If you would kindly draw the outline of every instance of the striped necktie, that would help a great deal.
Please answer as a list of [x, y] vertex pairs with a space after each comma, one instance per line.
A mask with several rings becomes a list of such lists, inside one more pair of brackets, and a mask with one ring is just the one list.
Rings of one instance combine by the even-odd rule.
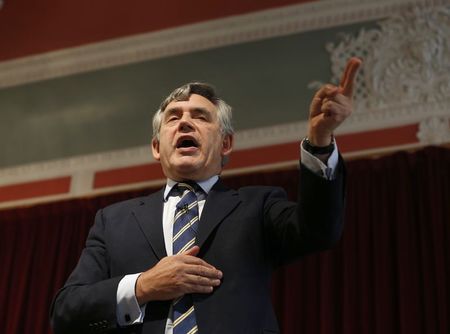
[[[176, 207], [173, 229], [173, 255], [182, 253], [194, 246], [197, 230], [199, 218], [198, 205], [198, 200], [194, 188], [190, 184], [184, 183], [178, 183], [177, 187], [181, 193], [181, 198]], [[185, 295], [174, 301], [173, 306], [173, 326], [173, 334], [193, 334], [198, 332], [192, 297], [192, 295]]]

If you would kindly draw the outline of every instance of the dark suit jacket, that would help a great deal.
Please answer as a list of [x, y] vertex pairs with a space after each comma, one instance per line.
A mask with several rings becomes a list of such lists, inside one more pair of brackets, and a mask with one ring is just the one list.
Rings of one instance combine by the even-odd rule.
[[[196, 242], [201, 248], [199, 256], [222, 271], [224, 275], [221, 285], [211, 294], [193, 294], [197, 322], [200, 333], [246, 333], [278, 333], [278, 327], [271, 303], [269, 282], [274, 268], [311, 252], [328, 248], [338, 240], [342, 230], [344, 199], [344, 177], [342, 162], [339, 163], [337, 179], [330, 181], [320, 178], [302, 166], [298, 203], [287, 201], [285, 192], [281, 188], [267, 187], [244, 187], [237, 191], [226, 188], [220, 181], [215, 184], [208, 195], [201, 218]], [[52, 307], [52, 321], [55, 333], [84, 333], [110, 331], [118, 333], [164, 333], [170, 302], [151, 302], [147, 306], [144, 324], [121, 329], [116, 326], [116, 292], [119, 281], [127, 274], [146, 271], [166, 255], [162, 226], [163, 194], [162, 190], [147, 197], [138, 198], [115, 204], [98, 212], [78, 264], [63, 288], [58, 293]]]

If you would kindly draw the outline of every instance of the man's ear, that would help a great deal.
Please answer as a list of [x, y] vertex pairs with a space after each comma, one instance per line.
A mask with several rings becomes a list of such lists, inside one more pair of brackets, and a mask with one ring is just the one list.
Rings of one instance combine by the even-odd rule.
[[222, 144], [222, 152], [221, 150], [222, 156], [228, 156], [232, 151], [234, 140], [234, 136], [229, 134], [224, 136]]
[[152, 153], [155, 160], [160, 161], [160, 144], [158, 139], [157, 138], [153, 138], [152, 141]]

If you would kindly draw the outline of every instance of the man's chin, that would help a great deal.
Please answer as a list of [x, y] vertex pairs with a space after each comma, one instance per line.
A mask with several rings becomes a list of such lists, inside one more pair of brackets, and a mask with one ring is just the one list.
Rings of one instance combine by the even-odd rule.
[[185, 169], [193, 169], [198, 168], [202, 165], [202, 161], [196, 156], [185, 155], [185, 156], [178, 157], [174, 162], [173, 160], [173, 164], [176, 168]]
[[178, 175], [180, 175], [184, 177], [194, 176], [195, 175], [200, 171], [204, 169], [204, 166], [200, 163], [194, 159], [190, 159], [185, 158], [181, 159], [176, 163], [172, 165], [172, 170]]

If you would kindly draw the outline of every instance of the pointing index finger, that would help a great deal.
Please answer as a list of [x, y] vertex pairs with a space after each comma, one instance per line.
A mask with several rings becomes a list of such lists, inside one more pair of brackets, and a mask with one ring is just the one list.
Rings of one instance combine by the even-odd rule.
[[346, 68], [342, 77], [339, 87], [340, 93], [348, 97], [351, 97], [353, 93], [353, 86], [355, 77], [358, 70], [362, 63], [361, 59], [360, 59], [356, 57], [351, 57], [347, 63]]

